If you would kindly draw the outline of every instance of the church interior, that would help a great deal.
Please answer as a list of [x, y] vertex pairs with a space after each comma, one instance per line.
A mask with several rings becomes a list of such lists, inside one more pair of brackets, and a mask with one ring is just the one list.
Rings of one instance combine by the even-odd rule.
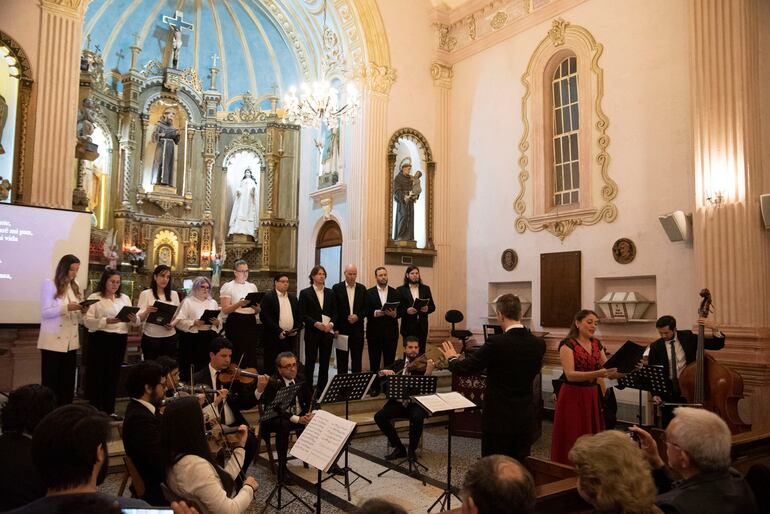
[[[359, 283], [372, 288], [377, 267], [386, 267], [393, 287], [400, 286], [407, 266], [417, 266], [436, 303], [427, 341], [432, 349], [465, 328], [480, 345], [495, 322], [495, 300], [510, 292], [522, 299], [522, 323], [545, 340], [546, 351], [536, 393], [546, 419], [554, 407], [552, 383], [563, 373], [558, 350], [580, 308], [597, 311], [599, 339], [610, 354], [629, 340], [646, 345], [657, 339], [656, 318], [672, 314], [683, 329], [697, 330], [699, 291], [708, 287], [714, 299], [709, 319], [726, 337], [724, 349], [707, 353], [739, 375], [743, 388], [736, 413], [758, 439], [770, 439], [770, 143], [770, 97], [760, 91], [770, 80], [770, 1], [759, 0], [20, 0], [0, 2], [0, 218], [13, 206], [71, 210], [88, 216], [88, 265], [81, 269], [81, 289], [92, 291], [106, 266], [121, 269], [123, 290], [133, 301], [149, 286], [155, 266], [169, 265], [176, 287], [188, 289], [197, 276], [211, 277], [215, 299], [219, 284], [233, 279], [235, 261], [244, 260], [259, 291], [272, 290], [275, 273], [287, 273], [292, 293], [304, 288], [313, 265], [326, 266], [328, 287], [343, 280], [346, 265], [356, 265]], [[40, 380], [36, 326], [0, 323], [0, 392]], [[654, 409], [649, 396], [617, 389], [618, 421], [648, 423]], [[446, 436], [436, 428], [427, 430], [425, 445], [443, 457]], [[325, 497], [325, 510], [350, 510], [343, 493]], [[0, 252], [0, 301], [6, 302], [14, 293], [4, 285]], [[365, 467], [366, 444], [359, 441], [354, 457]], [[312, 493], [314, 474], [296, 467]], [[359, 481], [356, 500], [375, 494]], [[441, 492], [442, 467], [428, 496]], [[547, 456], [549, 427], [538, 444]], [[449, 310], [461, 311], [460, 322], [444, 316]], [[412, 504], [412, 512], [423, 512], [428, 504]], [[47, 279], [54, 268], [37, 270]]]

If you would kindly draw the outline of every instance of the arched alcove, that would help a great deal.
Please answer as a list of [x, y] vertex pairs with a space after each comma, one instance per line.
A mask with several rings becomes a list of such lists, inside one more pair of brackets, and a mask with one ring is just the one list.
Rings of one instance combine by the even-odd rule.
[[333, 220], [328, 220], [321, 226], [316, 239], [315, 264], [319, 264], [325, 267], [327, 274], [326, 282], [327, 286], [341, 281], [342, 269], [342, 247], [343, 241], [341, 228], [337, 222]]

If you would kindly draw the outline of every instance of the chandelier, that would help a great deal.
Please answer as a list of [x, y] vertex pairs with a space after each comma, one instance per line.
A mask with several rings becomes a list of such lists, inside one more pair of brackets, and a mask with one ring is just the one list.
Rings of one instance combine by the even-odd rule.
[[[300, 85], [299, 90], [294, 86], [290, 87], [288, 92], [284, 97], [284, 105], [288, 121], [297, 123], [303, 126], [317, 128], [323, 123], [330, 129], [337, 128], [341, 122], [351, 122], [355, 120], [360, 106], [360, 95], [354, 83], [348, 83], [345, 87], [345, 96], [343, 100], [340, 96], [340, 90], [328, 80], [320, 80], [310, 84], [304, 83]], [[327, 34], [326, 15], [326, 0], [323, 2], [323, 34]]]

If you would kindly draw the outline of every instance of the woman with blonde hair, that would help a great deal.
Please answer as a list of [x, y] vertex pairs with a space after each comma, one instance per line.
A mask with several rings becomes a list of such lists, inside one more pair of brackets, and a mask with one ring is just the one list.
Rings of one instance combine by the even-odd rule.
[[658, 514], [662, 513], [654, 504], [657, 493], [649, 464], [641, 450], [628, 434], [613, 429], [593, 435], [582, 435], [569, 452], [569, 459], [576, 469], [578, 476], [578, 491], [582, 498], [592, 505], [597, 513], [606, 514]]

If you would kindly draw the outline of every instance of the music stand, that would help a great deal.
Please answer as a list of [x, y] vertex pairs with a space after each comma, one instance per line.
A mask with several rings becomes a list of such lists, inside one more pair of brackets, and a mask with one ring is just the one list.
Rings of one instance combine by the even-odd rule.
[[[277, 482], [269, 494], [265, 502], [265, 509], [269, 506], [279, 510], [297, 501], [313, 512], [313, 509], [295, 493], [285, 485], [284, 468], [279, 462], [277, 477]], [[260, 424], [264, 421], [268, 421], [286, 413], [294, 402], [300, 386], [300, 384], [296, 384], [285, 387], [278, 390], [266, 413], [260, 420]], [[282, 493], [284, 490], [294, 498], [284, 505], [282, 502]], [[277, 504], [274, 505], [270, 503], [274, 495], [277, 499]]]
[[638, 419], [640, 426], [642, 423], [642, 391], [647, 391], [658, 396], [664, 396], [670, 393], [668, 386], [666, 377], [663, 370], [663, 366], [657, 365], [645, 365], [618, 379], [618, 385], [624, 387], [638, 389], [639, 393], [639, 406]]
[[[393, 375], [388, 377], [388, 385], [387, 398], [395, 400], [410, 400], [412, 396], [426, 395], [435, 394], [436, 391], [438, 378], [433, 376], [413, 375]], [[428, 472], [428, 468], [423, 464], [413, 455], [408, 453], [406, 458], [390, 466], [384, 471], [378, 474], [379, 478], [388, 472], [400, 467], [407, 462], [409, 474], [411, 475], [418, 474], [424, 486], [426, 482], [419, 470], [421, 468]]]
[[[338, 374], [329, 382], [318, 400], [319, 404], [345, 402], [345, 419], [349, 420], [349, 400], [361, 400], [367, 393], [376, 376], [375, 374], [365, 372], [350, 374]], [[371, 484], [371, 480], [358, 473], [349, 466], [349, 456], [348, 445], [351, 439], [349, 439], [344, 448], [344, 466], [342, 470], [344, 477], [344, 482], [340, 481], [333, 473], [322, 481], [333, 479], [346, 488], [348, 501], [351, 501], [350, 486], [360, 478]], [[350, 473], [356, 476], [351, 482], [349, 478]]]

